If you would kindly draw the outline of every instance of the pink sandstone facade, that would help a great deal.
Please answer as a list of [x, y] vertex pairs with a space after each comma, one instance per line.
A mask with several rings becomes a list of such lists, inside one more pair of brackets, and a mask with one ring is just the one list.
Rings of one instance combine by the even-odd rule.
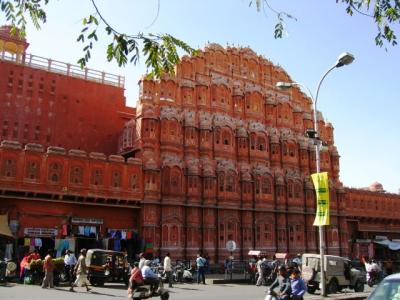
[[[70, 233], [79, 225], [90, 225], [96, 229], [96, 241], [106, 238], [111, 230], [132, 230], [144, 239], [148, 251], [162, 255], [170, 251], [175, 258], [191, 258], [201, 251], [215, 261], [222, 261], [229, 255], [225, 246], [228, 240], [234, 240], [238, 247], [234, 254], [236, 258], [246, 258], [249, 250], [255, 249], [271, 254], [278, 252], [290, 253], [318, 252], [318, 235], [313, 223], [315, 211], [315, 195], [309, 175], [315, 171], [315, 155], [313, 142], [304, 136], [305, 129], [312, 128], [312, 101], [297, 88], [284, 93], [275, 87], [277, 81], [293, 81], [285, 71], [247, 48], [226, 48], [211, 43], [196, 57], [184, 57], [176, 69], [176, 76], [165, 76], [159, 80], [141, 80], [137, 108], [126, 107], [123, 92], [123, 78], [101, 72], [74, 69], [72, 65], [42, 59], [25, 53], [27, 42], [9, 39], [3, 26], [0, 36], [3, 42], [0, 65], [0, 213], [7, 213], [16, 238], [34, 237], [27, 228], [53, 229], [45, 237], [51, 239], [76, 238], [76, 248], [91, 246], [89, 239]], [[331, 225], [326, 228], [327, 253], [350, 256], [349, 240], [358, 235], [363, 226], [353, 227], [355, 218], [361, 225], [372, 221], [380, 230], [388, 219], [392, 224], [389, 230], [396, 230], [399, 218], [394, 215], [383, 214], [371, 220], [354, 203], [364, 197], [375, 203], [389, 201], [394, 209], [398, 199], [393, 195], [382, 198], [382, 194], [344, 189], [339, 179], [339, 155], [334, 143], [333, 128], [318, 112], [319, 133], [328, 150], [321, 153], [321, 168], [330, 175]], [[143, 245], [136, 246], [134, 252], [143, 250]], [[352, 227], [348, 235], [348, 221]]]

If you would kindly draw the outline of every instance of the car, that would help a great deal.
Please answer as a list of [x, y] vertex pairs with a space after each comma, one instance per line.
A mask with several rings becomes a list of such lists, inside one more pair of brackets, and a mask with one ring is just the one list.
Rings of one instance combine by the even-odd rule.
[[[352, 267], [350, 260], [343, 257], [331, 255], [324, 255], [325, 262], [325, 270], [326, 290], [328, 294], [334, 294], [340, 291], [344, 288], [354, 289], [355, 292], [364, 292], [365, 277], [364, 273]], [[308, 291], [311, 295], [318, 289], [320, 288], [320, 278], [321, 274], [320, 269], [320, 254], [303, 254], [302, 259], [302, 278], [306, 281]]]
[[381, 282], [369, 296], [366, 300], [400, 300], [400, 273], [398, 273], [385, 277]]

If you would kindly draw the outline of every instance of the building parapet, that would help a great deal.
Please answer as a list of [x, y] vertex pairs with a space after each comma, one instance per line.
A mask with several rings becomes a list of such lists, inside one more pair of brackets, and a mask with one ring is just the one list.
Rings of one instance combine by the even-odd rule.
[[25, 54], [22, 60], [18, 60], [16, 55], [13, 55], [3, 50], [0, 54], [0, 60], [7, 61], [26, 66], [33, 68], [44, 70], [50, 72], [64, 75], [78, 78], [103, 84], [110, 85], [118, 87], [123, 88], [125, 83], [125, 77], [123, 76], [113, 74], [87, 68], [82, 69], [80, 66], [72, 64], [46, 58], [31, 54]]

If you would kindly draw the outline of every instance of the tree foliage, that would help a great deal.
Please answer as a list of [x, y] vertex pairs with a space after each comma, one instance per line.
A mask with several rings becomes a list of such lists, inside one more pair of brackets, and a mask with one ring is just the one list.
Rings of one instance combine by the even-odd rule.
[[[90, 0], [93, 6], [94, 12], [83, 19], [82, 28], [76, 41], [82, 44], [83, 56], [77, 60], [79, 64], [84, 69], [91, 57], [91, 51], [98, 40], [98, 32], [104, 30], [110, 41], [106, 48], [106, 56], [109, 62], [115, 60], [119, 66], [124, 66], [128, 63], [137, 64], [141, 55], [145, 55], [145, 63], [149, 70], [149, 77], [160, 77], [164, 73], [174, 73], [174, 67], [180, 60], [178, 51], [182, 51], [190, 55], [195, 55], [199, 52], [183, 41], [167, 33], [138, 33], [133, 35], [121, 32], [116, 29], [103, 17], [94, 0]], [[346, 12], [351, 16], [355, 13], [368, 17], [377, 25], [377, 34], [375, 38], [376, 45], [382, 47], [388, 45], [397, 46], [397, 38], [394, 27], [400, 25], [400, 0], [334, 0], [338, 3], [344, 3], [346, 7]], [[11, 28], [14, 35], [19, 28], [19, 34], [24, 38], [27, 23], [29, 19], [38, 30], [46, 20], [46, 14], [45, 7], [50, 0], [0, 0], [0, 8]], [[284, 37], [285, 27], [285, 21], [289, 19], [296, 20], [294, 16], [284, 11], [279, 11], [272, 7], [267, 0], [249, 0], [249, 6], [255, 6], [258, 12], [276, 15], [276, 24], [274, 28], [274, 37], [278, 39]]]

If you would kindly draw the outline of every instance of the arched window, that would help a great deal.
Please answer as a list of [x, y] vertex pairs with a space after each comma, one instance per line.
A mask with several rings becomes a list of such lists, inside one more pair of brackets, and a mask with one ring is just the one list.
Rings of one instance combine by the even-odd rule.
[[121, 172], [119, 171], [114, 171], [112, 174], [111, 186], [114, 188], [120, 188], [121, 184]]
[[235, 191], [234, 186], [234, 174], [229, 174], [231, 175], [227, 176], [226, 188], [227, 192], [233, 192]]
[[266, 147], [265, 139], [262, 137], [258, 137], [257, 142], [257, 146], [259, 151], [265, 151]]
[[255, 150], [256, 146], [256, 138], [255, 134], [251, 134], [250, 139], [250, 146], [251, 150]]
[[170, 186], [171, 184], [171, 191], [175, 192], [176, 193], [181, 193], [181, 173], [179, 169], [175, 168], [174, 168], [171, 173]]
[[26, 169], [25, 178], [31, 180], [37, 180], [39, 176], [39, 163], [36, 161], [29, 161], [26, 166]]
[[173, 225], [171, 228], [170, 233], [170, 244], [174, 246], [177, 246], [179, 241], [179, 229], [177, 225]]
[[289, 198], [293, 198], [294, 194], [294, 190], [293, 183], [294, 182], [290, 181], [288, 183], [288, 196]]
[[218, 128], [216, 129], [215, 130], [215, 140], [216, 144], [220, 144], [221, 134], [220, 129]]
[[269, 178], [265, 177], [262, 180], [262, 193], [265, 194], [271, 194], [272, 190], [271, 192], [271, 180], [270, 182]]
[[170, 191], [170, 168], [168, 167], [164, 167], [162, 171], [162, 188], [164, 193], [168, 194]]
[[8, 158], [4, 160], [3, 161], [2, 175], [5, 177], [9, 177], [11, 178], [16, 177], [16, 161], [17, 160]]
[[57, 183], [60, 181], [62, 172], [62, 166], [61, 164], [57, 162], [54, 162], [49, 165], [48, 174], [48, 181], [52, 183]]
[[231, 145], [231, 135], [228, 131], [224, 131], [223, 134], [223, 138], [222, 136], [223, 142], [223, 144], [226, 145]]
[[71, 169], [70, 170], [70, 183], [72, 183], [78, 185], [82, 185], [83, 183], [83, 171], [82, 167], [77, 165], [73, 165]]
[[224, 191], [225, 178], [224, 173], [220, 173], [218, 179], [218, 181], [219, 191], [222, 192]]
[[176, 120], [171, 120], [169, 123], [169, 132], [171, 136], [173, 136], [177, 135], [177, 125], [175, 121]]
[[138, 178], [137, 174], [132, 174], [131, 176], [130, 185], [133, 191], [137, 191], [139, 188], [138, 182]]
[[260, 178], [256, 178], [255, 181], [255, 193], [258, 194], [261, 192], [261, 182]]
[[294, 187], [294, 197], [296, 198], [300, 198], [301, 196], [301, 187], [300, 183], [296, 183]]
[[100, 169], [94, 169], [93, 171], [92, 169], [91, 180], [91, 184], [97, 186], [102, 186], [103, 184], [103, 171]]

